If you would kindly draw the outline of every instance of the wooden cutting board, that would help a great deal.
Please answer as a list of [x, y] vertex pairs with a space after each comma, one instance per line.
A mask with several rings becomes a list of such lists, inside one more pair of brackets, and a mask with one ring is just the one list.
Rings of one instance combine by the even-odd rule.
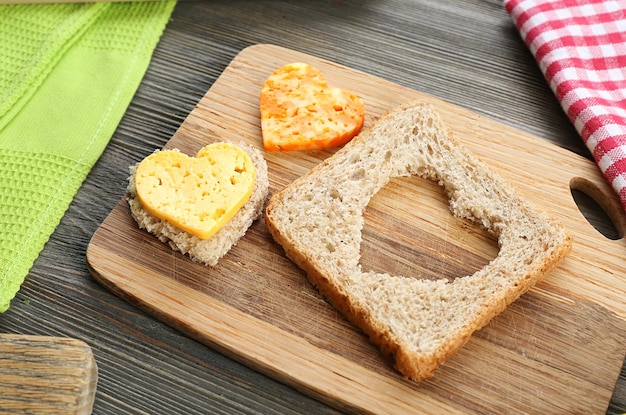
[[[579, 211], [571, 195], [572, 187], [602, 196], [623, 231], [624, 220], [616, 198], [592, 162], [546, 142], [453, 105], [372, 76], [324, 60], [271, 45], [257, 45], [243, 50], [230, 64], [165, 147], [192, 154], [208, 143], [221, 140], [244, 141], [262, 149], [258, 102], [261, 84], [274, 69], [295, 60], [310, 63], [322, 70], [331, 86], [346, 88], [362, 96], [367, 107], [367, 125], [386, 110], [414, 97], [426, 98], [441, 111], [442, 117], [461, 140], [516, 187], [528, 200], [561, 219], [575, 239], [572, 254], [545, 281], [518, 300], [483, 329], [476, 333], [462, 350], [439, 369], [433, 379], [419, 384], [403, 379], [362, 333], [345, 321], [309, 284], [304, 273], [292, 264], [267, 232], [263, 219], [255, 223], [234, 249], [214, 269], [194, 263], [137, 228], [123, 199], [94, 234], [86, 255], [94, 277], [110, 290], [163, 321], [231, 357], [308, 394], [348, 412], [404, 414], [413, 413], [605, 413], [626, 352], [626, 241], [607, 239], [593, 228]], [[471, 274], [497, 255], [496, 241], [479, 227], [450, 215], [445, 196], [437, 184], [416, 177], [393, 180], [372, 199], [366, 212], [361, 261], [363, 268], [411, 276], [460, 277]], [[325, 158], [333, 152], [304, 152], [300, 153], [264, 153], [269, 166], [270, 192], [275, 192]]]
[[98, 376], [98, 370], [90, 347], [85, 343], [77, 339], [43, 336], [6, 334], [0, 334], [0, 411], [4, 414], [16, 413], [25, 414], [62, 414], [89, 415], [92, 411]]

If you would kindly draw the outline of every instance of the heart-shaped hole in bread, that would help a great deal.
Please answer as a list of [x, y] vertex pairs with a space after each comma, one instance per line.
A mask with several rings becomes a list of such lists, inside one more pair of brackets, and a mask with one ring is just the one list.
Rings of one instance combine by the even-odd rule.
[[363, 102], [357, 95], [342, 89], [329, 87], [322, 73], [317, 69], [308, 64], [298, 62], [285, 65], [278, 69], [267, 78], [262, 88], [260, 96], [260, 111], [263, 142], [266, 151], [317, 150], [331, 148], [343, 145], [355, 136], [363, 126], [365, 114]]
[[202, 239], [207, 239], [214, 235], [223, 225], [231, 219], [250, 197], [254, 186], [255, 168], [248, 154], [239, 147], [230, 143], [220, 142], [206, 146], [199, 151], [196, 157], [190, 157], [178, 151], [172, 150], [158, 151], [147, 157], [137, 166], [135, 173], [135, 184], [137, 196], [144, 209], [156, 217], [166, 221], [179, 228]]
[[498, 249], [496, 237], [474, 222], [456, 217], [449, 212], [448, 198], [441, 186], [430, 180], [411, 175], [410, 177], [394, 178], [372, 197], [364, 213], [364, 223], [360, 254], [360, 262], [363, 270], [429, 280], [444, 279], [451, 280], [473, 274], [485, 266], [498, 255]]

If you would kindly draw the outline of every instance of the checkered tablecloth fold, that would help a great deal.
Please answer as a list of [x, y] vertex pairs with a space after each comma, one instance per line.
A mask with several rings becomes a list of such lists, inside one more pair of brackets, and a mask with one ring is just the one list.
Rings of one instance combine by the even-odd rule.
[[600, 169], [620, 197], [623, 206], [626, 211], [626, 0], [504, 0], [504, 5], [524, 41], [535, 58], [551, 89], [593, 156]]

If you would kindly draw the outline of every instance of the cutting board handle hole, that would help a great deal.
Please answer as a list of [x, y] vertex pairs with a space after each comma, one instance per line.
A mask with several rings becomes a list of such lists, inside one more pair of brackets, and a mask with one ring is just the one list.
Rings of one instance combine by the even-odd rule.
[[607, 238], [613, 240], [618, 240], [624, 237], [626, 226], [626, 216], [617, 197], [612, 192], [608, 195], [595, 184], [588, 180], [581, 177], [575, 177], [570, 182], [570, 190], [573, 198], [580, 212], [591, 225], [599, 232]]

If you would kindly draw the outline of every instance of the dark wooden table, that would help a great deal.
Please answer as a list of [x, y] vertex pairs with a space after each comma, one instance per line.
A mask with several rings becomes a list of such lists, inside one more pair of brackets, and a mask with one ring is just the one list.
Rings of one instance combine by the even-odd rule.
[[[35, 264], [9, 310], [0, 316], [0, 332], [74, 337], [91, 345], [99, 368], [99, 381], [94, 407], [94, 414], [153, 413], [199, 413], [326, 414], [339, 412], [213, 351], [131, 306], [101, 287], [89, 274], [85, 255], [91, 236], [126, 191], [127, 167], [164, 145], [231, 60], [242, 48], [259, 43], [272, 43], [328, 59], [451, 102], [537, 136], [588, 157], [588, 152], [557, 102], [499, 0], [449, 0], [229, 1], [181, 1], [176, 7], [139, 90], [113, 138]], [[623, 367], [608, 413], [626, 413], [626, 371]], [[603, 232], [614, 233], [616, 229], [590, 203], [586, 212]]]

